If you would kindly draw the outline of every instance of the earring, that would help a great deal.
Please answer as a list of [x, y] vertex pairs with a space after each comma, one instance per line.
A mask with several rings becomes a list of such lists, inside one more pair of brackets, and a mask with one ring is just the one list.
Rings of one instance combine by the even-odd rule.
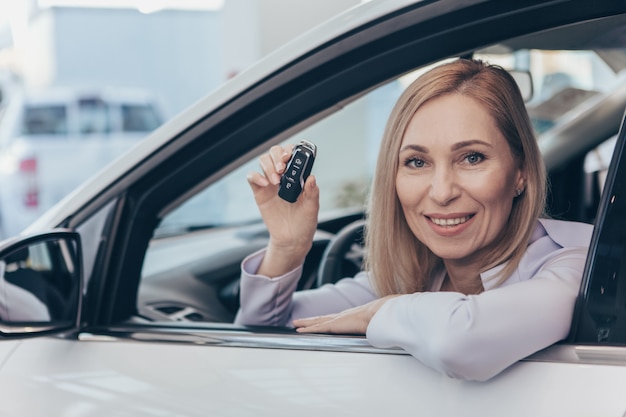
[[516, 197], [518, 197], [522, 194], [524, 190], [522, 189], [516, 189], [515, 191]]

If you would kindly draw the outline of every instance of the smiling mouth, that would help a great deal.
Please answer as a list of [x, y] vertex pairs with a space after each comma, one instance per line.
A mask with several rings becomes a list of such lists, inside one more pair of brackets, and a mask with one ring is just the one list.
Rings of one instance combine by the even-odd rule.
[[435, 224], [439, 226], [446, 227], [451, 227], [459, 225], [464, 223], [471, 219], [474, 215], [470, 215], [466, 216], [457, 218], [450, 218], [444, 219], [440, 218], [428, 217], [429, 220]]

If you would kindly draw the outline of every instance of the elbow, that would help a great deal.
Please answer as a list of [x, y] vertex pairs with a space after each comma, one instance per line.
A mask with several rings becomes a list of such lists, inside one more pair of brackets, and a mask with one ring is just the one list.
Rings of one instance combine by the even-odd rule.
[[458, 379], [484, 382], [495, 376], [512, 364], [499, 362], [497, 356], [490, 354], [489, 350], [472, 343], [471, 336], [467, 337], [450, 337], [449, 335], [441, 334], [432, 339], [429, 347], [431, 363], [432, 367], [438, 370], [447, 376]]

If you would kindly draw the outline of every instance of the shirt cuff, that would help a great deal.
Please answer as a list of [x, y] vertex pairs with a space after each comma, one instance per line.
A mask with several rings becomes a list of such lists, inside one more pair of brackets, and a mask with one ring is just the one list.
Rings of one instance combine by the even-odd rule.
[[292, 297], [295, 291], [301, 275], [303, 266], [301, 265], [283, 275], [271, 278], [257, 273], [265, 254], [265, 248], [248, 256], [242, 261], [240, 289], [240, 307], [234, 323], [248, 325], [281, 326], [289, 325], [292, 306]]
[[295, 275], [299, 278], [303, 269], [303, 265], [300, 265], [292, 270], [282, 275], [275, 277], [270, 277], [263, 275], [257, 273], [266, 253], [266, 247], [244, 258], [241, 265], [242, 275], [248, 278], [262, 278], [272, 280], [272, 281], [286, 279]]

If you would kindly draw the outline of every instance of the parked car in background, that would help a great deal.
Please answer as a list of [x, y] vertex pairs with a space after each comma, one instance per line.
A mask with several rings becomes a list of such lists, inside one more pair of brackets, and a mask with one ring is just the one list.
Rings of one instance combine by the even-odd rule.
[[155, 98], [148, 91], [124, 89], [100, 89], [53, 88], [33, 91], [20, 91], [11, 96], [2, 112], [0, 123], [0, 237], [8, 237], [18, 233], [51, 206], [60, 200], [78, 185], [132, 146], [162, 123], [162, 116]]
[[[626, 79], [626, 3], [609, 0], [586, 1], [376, 0], [365, 3], [318, 27], [236, 77], [158, 129], [31, 224], [22, 235], [0, 243], [0, 278], [33, 294], [48, 309], [50, 317], [25, 321], [0, 316], [0, 415], [37, 417], [62, 416], [381, 416], [566, 416], [623, 417], [626, 413], [626, 181]], [[289, 328], [245, 327], [232, 324], [239, 305], [240, 263], [244, 257], [266, 245], [269, 239], [245, 179], [247, 171], [258, 168], [257, 157], [273, 145], [307, 139], [319, 146], [314, 169], [321, 195], [319, 224], [297, 288], [310, 290], [360, 269], [358, 230], [363, 221], [365, 199], [383, 125], [396, 98], [409, 81], [428, 68], [457, 57], [478, 57], [531, 76], [534, 93], [527, 101], [550, 178], [548, 210], [553, 217], [592, 223], [595, 228], [568, 339], [530, 355], [486, 382], [462, 381], [433, 371], [401, 349], [374, 349], [363, 336], [298, 333]], [[0, 290], [0, 303], [17, 309], [16, 300]], [[30, 281], [16, 277], [18, 272], [29, 272]]]

